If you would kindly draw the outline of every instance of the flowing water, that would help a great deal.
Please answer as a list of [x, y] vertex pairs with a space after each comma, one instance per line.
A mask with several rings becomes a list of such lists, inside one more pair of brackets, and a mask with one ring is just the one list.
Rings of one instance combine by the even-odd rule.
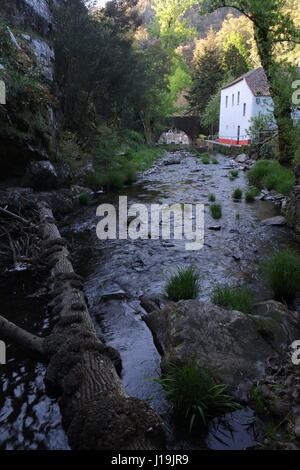
[[[252, 204], [232, 201], [232, 192], [236, 187], [247, 188], [246, 176], [241, 170], [236, 181], [229, 181], [230, 170], [239, 166], [227, 157], [218, 154], [219, 165], [205, 165], [191, 153], [182, 151], [176, 157], [181, 156], [181, 164], [174, 161], [174, 154], [170, 153], [141, 176], [136, 184], [112, 194], [103, 194], [97, 202], [118, 205], [119, 195], [128, 196], [128, 203], [159, 204], [205, 203], [205, 245], [201, 251], [186, 251], [184, 240], [117, 240], [99, 241], [96, 235], [96, 204], [82, 209], [75, 216], [71, 216], [69, 224], [62, 232], [69, 239], [74, 251], [74, 262], [77, 272], [85, 277], [85, 291], [89, 301], [90, 311], [99, 335], [108, 343], [120, 352], [123, 363], [122, 380], [129, 394], [147, 400], [161, 414], [168, 432], [168, 445], [170, 449], [242, 449], [255, 445], [256, 432], [253, 411], [247, 408], [228, 415], [223, 419], [212, 422], [208, 433], [190, 438], [181, 430], [175, 430], [171, 417], [170, 408], [164, 397], [161, 387], [151, 379], [160, 375], [160, 357], [154, 345], [152, 336], [141, 317], [146, 313], [141, 306], [140, 298], [144, 295], [161, 296], [167, 277], [179, 266], [194, 265], [201, 273], [201, 291], [199, 298], [208, 300], [215, 285], [221, 283], [246, 286], [251, 289], [258, 300], [270, 298], [270, 294], [262, 284], [259, 275], [258, 265], [262, 258], [275, 250], [289, 247], [300, 250], [289, 227], [266, 227], [259, 221], [278, 214], [278, 210], [271, 202], [259, 200]], [[64, 449], [68, 448], [65, 436], [62, 430], [57, 403], [46, 397], [42, 379], [45, 369], [40, 365], [36, 366], [18, 354], [14, 348], [8, 350], [9, 364], [0, 369], [3, 389], [0, 400], [0, 449], [23, 448], [28, 449], [37, 448]], [[23, 283], [23, 290], [10, 285], [5, 278], [1, 313], [11, 314], [11, 318], [23, 326], [30, 325], [31, 331], [46, 333], [50, 322], [42, 308], [46, 301], [42, 295], [29, 302], [21, 300], [34, 291], [33, 283]], [[218, 221], [211, 218], [208, 201], [209, 193], [214, 193], [223, 207], [223, 217]], [[165, 165], [166, 160], [173, 160], [176, 164]]]

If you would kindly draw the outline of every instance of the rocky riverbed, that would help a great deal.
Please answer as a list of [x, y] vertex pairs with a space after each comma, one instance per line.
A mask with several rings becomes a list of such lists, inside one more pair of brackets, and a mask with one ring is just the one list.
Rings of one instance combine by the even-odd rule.
[[[242, 370], [245, 376], [253, 363], [252, 381], [264, 375], [265, 364], [272, 354], [279, 356], [297, 335], [297, 322], [300, 305], [299, 298], [291, 308], [293, 312], [285, 311], [281, 326], [276, 325], [272, 343], [264, 340], [251, 320], [241, 314], [230, 312], [222, 320], [222, 311], [208, 304], [215, 284], [224, 283], [250, 288], [257, 302], [269, 301], [271, 294], [262, 282], [259, 271], [259, 262], [267, 255], [275, 250], [289, 247], [299, 251], [299, 246], [294, 238], [292, 230], [285, 224], [262, 223], [267, 219], [280, 216], [279, 207], [265, 194], [261, 194], [252, 205], [232, 200], [232, 193], [235, 188], [247, 188], [247, 182], [244, 170], [248, 162], [234, 161], [219, 154], [214, 155], [220, 164], [203, 164], [199, 157], [187, 151], [169, 153], [138, 179], [137, 183], [114, 194], [102, 194], [97, 202], [118, 205], [119, 196], [128, 196], [128, 204], [166, 204], [205, 203], [205, 244], [201, 251], [185, 251], [185, 240], [115, 240], [99, 241], [96, 235], [96, 204], [92, 204], [70, 216], [62, 231], [73, 247], [75, 269], [86, 278], [85, 291], [97, 330], [107, 343], [120, 351], [123, 364], [123, 381], [129, 394], [147, 400], [162, 415], [168, 434], [168, 447], [174, 449], [238, 449], [254, 447], [261, 438], [262, 428], [253, 410], [255, 404], [247, 402], [248, 384], [235, 380]], [[221, 380], [238, 386], [244, 404], [242, 409], [213, 422], [207, 432], [191, 437], [179, 429], [175, 429], [169, 404], [165, 400], [163, 390], [151, 378], [160, 376], [161, 357], [156, 347], [162, 352], [172, 353], [150, 324], [155, 340], [144, 320], [152, 308], [167, 318], [168, 302], [164, 295], [164, 288], [167, 278], [178, 266], [194, 265], [201, 274], [201, 291], [198, 300], [192, 302], [188, 312], [204, 311], [217, 322], [218, 317], [226, 329], [226, 323], [237, 325], [234, 336], [227, 335], [223, 344], [221, 330], [206, 321], [201, 342], [205, 347], [205, 335], [209, 334], [211, 348], [224, 345], [222, 352], [228, 366], [233, 351], [241, 355], [241, 361], [235, 360], [235, 379], [231, 383], [232, 369], [221, 370]], [[1, 435], [0, 448], [68, 448], [60, 423], [56, 404], [46, 397], [40, 379], [43, 369], [24, 364], [12, 349], [8, 369], [1, 374], [4, 387], [0, 417], [1, 427], [5, 426], [5, 434]], [[223, 216], [218, 222], [210, 216], [208, 197], [213, 192], [218, 202], [222, 204]], [[23, 305], [25, 322], [31, 322], [34, 315], [19, 294], [18, 305]], [[28, 388], [35, 390], [34, 407], [28, 405]], [[6, 294], [5, 309], [12, 308], [11, 286]], [[36, 322], [36, 334], [48, 326], [43, 321]], [[234, 169], [240, 170], [237, 179], [231, 182], [230, 173]], [[30, 295], [33, 291], [26, 282], [23, 290]], [[28, 427], [37, 430], [32, 436], [28, 434]], [[252, 345], [254, 351], [251, 357], [246, 356]], [[213, 362], [223, 363], [215, 354]], [[229, 346], [234, 337], [237, 342], [234, 347]], [[38, 300], [35, 310], [40, 309]], [[47, 430], [51, 430], [51, 439]]]

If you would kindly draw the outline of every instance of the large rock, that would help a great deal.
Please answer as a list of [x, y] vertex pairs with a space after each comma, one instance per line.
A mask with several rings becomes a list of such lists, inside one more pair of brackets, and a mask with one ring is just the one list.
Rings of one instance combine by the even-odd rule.
[[[210, 369], [218, 382], [230, 385], [233, 393], [240, 399], [246, 399], [248, 390], [256, 379], [263, 376], [268, 358], [281, 353], [299, 334], [298, 329], [294, 328], [293, 321], [287, 310], [283, 310], [281, 304], [276, 303], [264, 309], [261, 303], [257, 315], [248, 315], [235, 311], [228, 311], [211, 304], [195, 300], [190, 300], [167, 305], [163, 310], [156, 310], [144, 318], [153, 334], [156, 345], [163, 356], [162, 363], [163, 371], [168, 363], [176, 363], [183, 364], [195, 358], [201, 367]], [[269, 318], [265, 316], [268, 310]]]
[[53, 189], [57, 187], [58, 183], [58, 176], [56, 171], [53, 165], [48, 161], [32, 161], [28, 164], [23, 181], [23, 185], [35, 189]]
[[241, 164], [245, 163], [249, 160], [249, 156], [245, 154], [241, 154], [236, 157], [236, 162], [241, 163]]
[[266, 219], [261, 222], [263, 225], [270, 226], [283, 226], [287, 224], [287, 221], [285, 217], [281, 216], [277, 216], [270, 218]]

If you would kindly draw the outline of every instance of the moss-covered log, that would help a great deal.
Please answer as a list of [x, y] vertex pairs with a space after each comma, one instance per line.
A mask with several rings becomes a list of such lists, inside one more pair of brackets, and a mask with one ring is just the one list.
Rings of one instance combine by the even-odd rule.
[[27, 343], [33, 349], [41, 349], [47, 364], [46, 384], [49, 395], [58, 398], [64, 427], [68, 436], [70, 445], [73, 449], [90, 450], [132, 450], [161, 449], [164, 436], [159, 416], [144, 402], [128, 396], [118, 376], [121, 369], [121, 360], [117, 351], [101, 342], [97, 336], [85, 299], [82, 280], [74, 271], [67, 246], [56, 225], [51, 209], [44, 203], [39, 203], [40, 225], [43, 242], [42, 260], [48, 264], [50, 273], [49, 286], [52, 294], [49, 306], [55, 325], [50, 335], [42, 341], [17, 327], [11, 326], [7, 321], [2, 322], [11, 339], [25, 347]]

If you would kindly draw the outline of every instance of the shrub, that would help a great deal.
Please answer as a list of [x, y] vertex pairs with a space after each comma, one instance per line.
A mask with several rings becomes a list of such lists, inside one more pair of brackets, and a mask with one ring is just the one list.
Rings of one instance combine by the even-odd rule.
[[217, 305], [223, 308], [230, 310], [236, 310], [245, 313], [251, 313], [253, 303], [253, 299], [251, 293], [247, 290], [243, 288], [233, 287], [228, 286], [217, 286], [214, 291], [211, 299], [213, 304]]
[[247, 203], [251, 203], [254, 202], [255, 198], [259, 193], [259, 190], [258, 192], [257, 188], [252, 187], [248, 189], [245, 196], [245, 199]]
[[240, 200], [242, 198], [243, 192], [240, 188], [236, 188], [233, 193], [232, 196], [233, 199], [237, 199]]
[[210, 211], [213, 218], [216, 219], [220, 219], [222, 216], [222, 206], [219, 204], [212, 204], [210, 207]]
[[270, 160], [260, 160], [250, 169], [248, 173], [248, 177], [250, 184], [261, 189], [266, 188], [269, 190], [273, 189], [278, 192], [282, 194], [287, 195], [292, 191], [294, 184], [295, 178], [293, 171], [289, 169], [285, 168], [280, 165], [278, 161]]
[[199, 274], [194, 267], [190, 267], [186, 268], [179, 268], [176, 274], [172, 275], [167, 283], [166, 288], [166, 292], [169, 299], [175, 301], [194, 299], [196, 298], [198, 294], [200, 289], [199, 282]]
[[284, 250], [275, 253], [265, 260], [263, 262], [261, 266], [263, 275], [267, 284], [273, 291], [276, 299], [280, 300], [289, 301], [293, 300], [300, 287], [300, 255], [292, 250]]
[[211, 193], [208, 198], [209, 200], [209, 202], [215, 202], [216, 201], [216, 197], [215, 194]]
[[195, 425], [206, 425], [209, 419], [221, 415], [239, 408], [239, 406], [227, 392], [228, 387], [225, 385], [217, 385], [209, 373], [199, 368], [195, 360], [185, 365], [177, 366], [174, 365], [170, 367], [166, 377], [154, 381], [161, 384], [165, 391], [167, 397], [170, 401], [172, 405], [177, 419], [188, 425], [190, 433]]

